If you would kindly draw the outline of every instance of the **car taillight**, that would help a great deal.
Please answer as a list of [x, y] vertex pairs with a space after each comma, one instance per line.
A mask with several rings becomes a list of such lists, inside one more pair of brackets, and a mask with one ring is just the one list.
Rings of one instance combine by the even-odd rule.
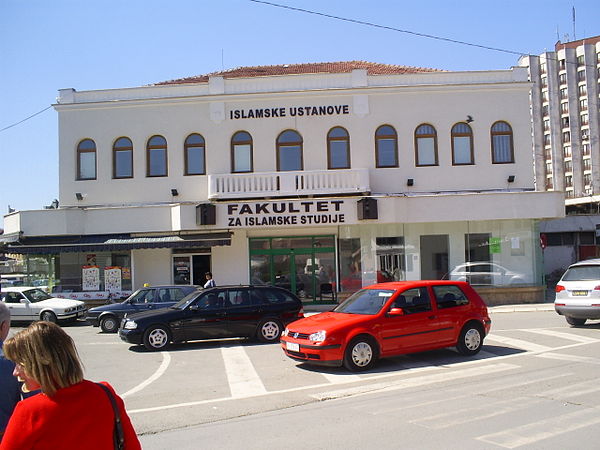
[[599, 285], [595, 287], [594, 288], [593, 290], [600, 290], [600, 285]]
[[556, 285], [555, 290], [556, 293], [560, 292], [566, 289], [565, 288], [565, 287], [561, 285]]
[[298, 313], [298, 317], [301, 318], [305, 317], [304, 316], [304, 313], [303, 308], [302, 306]]

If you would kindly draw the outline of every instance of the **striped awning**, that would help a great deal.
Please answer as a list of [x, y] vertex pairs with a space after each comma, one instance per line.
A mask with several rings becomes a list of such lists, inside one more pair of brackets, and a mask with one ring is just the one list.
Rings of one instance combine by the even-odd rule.
[[209, 248], [215, 246], [227, 246], [231, 244], [231, 238], [232, 232], [225, 232], [167, 235], [143, 235], [125, 234], [91, 235], [44, 236], [30, 237], [10, 235], [3, 239], [0, 235], [0, 244], [4, 253], [29, 254], [50, 254], [95, 251], [111, 251], [141, 249], [170, 248]]

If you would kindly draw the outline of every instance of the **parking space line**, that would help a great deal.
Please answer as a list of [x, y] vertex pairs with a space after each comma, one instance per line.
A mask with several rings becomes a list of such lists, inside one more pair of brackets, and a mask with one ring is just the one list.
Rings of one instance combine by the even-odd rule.
[[339, 384], [352, 382], [361, 380], [362, 379], [359, 375], [344, 373], [333, 373], [321, 372], [321, 376], [322, 375], [332, 384]]
[[124, 393], [119, 395], [121, 398], [125, 398], [144, 389], [150, 384], [155, 381], [163, 375], [167, 369], [171, 361], [171, 355], [167, 352], [162, 352], [163, 360], [161, 364], [157, 370], [147, 379], [143, 382], [139, 384], [135, 387]]
[[516, 365], [505, 363], [500, 363], [480, 367], [476, 367], [453, 371], [449, 371], [438, 366], [438, 373], [423, 376], [415, 378], [403, 379], [396, 381], [384, 382], [366, 385], [360, 385], [352, 388], [340, 389], [334, 391], [322, 392], [310, 396], [320, 401], [372, 393], [373, 391], [382, 390], [390, 391], [422, 386], [450, 380], [466, 378], [498, 372], [510, 370], [520, 367]]
[[591, 357], [580, 356], [564, 354], [550, 352], [547, 353], [536, 355], [538, 357], [550, 359], [561, 360], [566, 361], [586, 363], [593, 364], [600, 364], [600, 359]]
[[254, 367], [243, 346], [221, 345], [221, 351], [228, 381], [232, 397], [239, 398], [250, 397], [265, 394], [267, 391]]
[[548, 336], [561, 338], [567, 340], [584, 343], [595, 343], [599, 341], [598, 339], [591, 338], [574, 334], [557, 331], [546, 329], [530, 329], [532, 330], [527, 330], [528, 332], [535, 333]]
[[544, 352], [549, 351], [554, 349], [551, 347], [541, 345], [531, 342], [519, 339], [512, 338], [491, 334], [485, 340], [490, 341], [498, 342], [502, 344], [511, 346], [528, 351], [539, 352]]

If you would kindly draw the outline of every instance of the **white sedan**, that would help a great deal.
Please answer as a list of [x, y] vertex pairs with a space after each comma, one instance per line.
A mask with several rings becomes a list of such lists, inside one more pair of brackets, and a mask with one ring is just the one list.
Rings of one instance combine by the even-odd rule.
[[12, 321], [26, 321], [43, 320], [51, 322], [74, 320], [78, 318], [84, 317], [87, 309], [84, 302], [76, 300], [56, 298], [49, 295], [41, 289], [33, 287], [15, 287], [5, 288], [3, 287], [0, 293], [0, 298], [10, 309]]

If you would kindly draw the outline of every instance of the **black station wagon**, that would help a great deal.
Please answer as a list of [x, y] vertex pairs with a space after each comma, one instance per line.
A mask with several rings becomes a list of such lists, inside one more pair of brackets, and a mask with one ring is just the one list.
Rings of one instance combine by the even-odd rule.
[[247, 286], [221, 286], [192, 293], [173, 306], [159, 310], [136, 313], [123, 319], [119, 332], [121, 339], [126, 342], [145, 346], [148, 350], [162, 350], [171, 342], [183, 342], [196, 340], [235, 337], [257, 338], [264, 342], [278, 342], [281, 334], [286, 325], [293, 321], [303, 317], [303, 308], [300, 299], [285, 289], [273, 286]]

